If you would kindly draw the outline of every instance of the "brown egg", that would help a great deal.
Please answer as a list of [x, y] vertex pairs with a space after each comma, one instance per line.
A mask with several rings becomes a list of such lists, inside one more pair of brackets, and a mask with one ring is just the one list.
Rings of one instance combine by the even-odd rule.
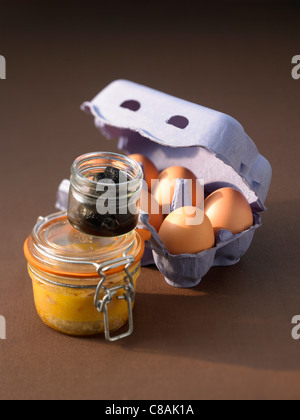
[[159, 176], [159, 172], [158, 170], [152, 161], [143, 155], [141, 154], [132, 154], [128, 156], [134, 160], [141, 164], [144, 170], [144, 178], [147, 184], [149, 192], [150, 191], [151, 191], [152, 180], [157, 180]]
[[218, 230], [225, 229], [230, 231], [234, 234], [240, 233], [250, 228], [253, 224], [253, 214], [250, 206], [247, 200], [242, 193], [232, 188], [221, 188], [210, 195], [205, 201], [204, 207], [206, 215], [208, 216], [216, 233]]
[[178, 166], [174, 166], [168, 168], [160, 173], [158, 180], [153, 189], [152, 193], [156, 199], [163, 208], [165, 214], [172, 203], [175, 191], [176, 183], [176, 179], [186, 179], [192, 181], [192, 203], [194, 207], [198, 207], [198, 202], [197, 198], [202, 196], [199, 191], [202, 191], [202, 187], [194, 174], [188, 169], [183, 167]]
[[155, 229], [158, 232], [163, 222], [164, 218], [164, 217], [160, 211], [160, 208], [157, 202], [154, 197], [150, 193], [145, 190], [142, 190], [140, 198], [140, 207], [144, 212], [148, 213], [150, 217], [149, 222]]
[[206, 215], [199, 209], [191, 206], [192, 207], [182, 207], [169, 214], [164, 221], [159, 231], [159, 236], [169, 253], [174, 255], [185, 254], [196, 254], [215, 246], [215, 235], [211, 223]]

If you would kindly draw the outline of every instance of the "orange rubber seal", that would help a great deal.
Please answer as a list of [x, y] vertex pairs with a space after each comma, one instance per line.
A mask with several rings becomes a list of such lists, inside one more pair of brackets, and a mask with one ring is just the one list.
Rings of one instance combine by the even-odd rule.
[[[63, 271], [53, 268], [48, 267], [43, 264], [34, 257], [29, 250], [28, 243], [30, 238], [27, 238], [24, 245], [24, 253], [27, 260], [30, 265], [38, 269], [43, 272], [60, 276], [75, 278], [90, 278], [99, 277], [99, 274], [97, 272], [93, 273], [74, 273]], [[151, 234], [149, 231], [142, 229], [136, 229], [137, 236], [141, 243], [141, 248], [139, 252], [135, 258], [135, 263], [138, 263], [142, 258], [144, 254], [145, 248], [145, 242], [151, 238]], [[112, 269], [107, 272], [107, 275], [111, 275], [116, 274], [120, 272], [125, 268], [126, 264], [125, 265]]]

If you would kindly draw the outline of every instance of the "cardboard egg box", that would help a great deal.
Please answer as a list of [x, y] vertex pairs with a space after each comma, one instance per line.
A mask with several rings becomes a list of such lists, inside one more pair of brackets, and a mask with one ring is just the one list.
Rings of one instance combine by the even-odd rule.
[[[171, 286], [189, 288], [198, 285], [205, 274], [214, 266], [229, 266], [237, 263], [249, 248], [255, 232], [261, 225], [261, 215], [266, 209], [264, 205], [270, 185], [272, 172], [269, 162], [259, 154], [257, 147], [245, 132], [241, 124], [230, 116], [171, 96], [144, 86], [125, 80], [117, 80], [109, 85], [90, 102], [84, 102], [82, 109], [94, 117], [95, 124], [107, 139], [119, 139], [118, 147], [125, 154], [141, 153], [155, 163], [159, 172], [171, 166], [182, 166], [191, 170], [197, 178], [205, 181], [205, 195], [209, 194], [220, 188], [229, 186], [240, 190], [250, 203], [254, 218], [254, 226], [241, 234], [233, 235], [230, 231], [222, 230], [217, 233], [215, 247], [199, 254], [170, 255], [164, 246], [155, 230], [149, 223], [149, 215], [142, 212], [139, 223], [151, 231], [152, 239], [147, 243], [148, 249], [143, 260], [143, 265], [155, 264]], [[190, 198], [185, 189], [184, 205], [190, 205]], [[172, 209], [176, 208], [177, 204], [175, 200], [172, 204]]]

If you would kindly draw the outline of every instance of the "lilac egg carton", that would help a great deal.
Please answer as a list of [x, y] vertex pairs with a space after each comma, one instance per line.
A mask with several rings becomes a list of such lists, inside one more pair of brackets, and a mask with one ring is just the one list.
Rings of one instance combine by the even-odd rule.
[[[268, 161], [260, 155], [256, 146], [246, 133], [240, 123], [228, 115], [209, 109], [126, 80], [117, 80], [105, 88], [90, 102], [84, 102], [82, 109], [94, 117], [95, 124], [107, 139], [119, 139], [118, 147], [126, 154], [140, 153], [152, 160], [160, 171], [172, 166], [183, 166], [191, 170], [198, 179], [204, 180], [206, 195], [220, 188], [230, 186], [242, 192], [251, 206], [254, 217], [254, 226], [248, 230], [237, 235], [225, 230], [218, 232], [214, 248], [197, 254], [171, 255], [165, 248], [156, 231], [149, 223], [149, 216], [143, 212], [140, 216], [140, 225], [150, 230], [153, 238], [147, 243], [148, 249], [143, 260], [143, 265], [155, 264], [171, 286], [188, 288], [197, 286], [205, 274], [214, 266], [228, 266], [238, 263], [250, 246], [256, 229], [261, 226], [261, 213], [266, 210], [264, 205], [271, 182], [272, 170]], [[183, 189], [184, 205], [189, 205], [191, 200], [187, 191]], [[175, 199], [172, 204], [174, 210], [178, 205]]]

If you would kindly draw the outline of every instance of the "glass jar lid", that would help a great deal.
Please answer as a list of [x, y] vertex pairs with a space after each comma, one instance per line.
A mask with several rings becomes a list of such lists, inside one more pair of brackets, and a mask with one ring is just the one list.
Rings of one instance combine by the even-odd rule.
[[[71, 226], [68, 221], [66, 212], [59, 212], [44, 218], [39, 218], [34, 228], [32, 233], [25, 243], [24, 249], [26, 258], [31, 265], [43, 271], [53, 274], [77, 277], [96, 277], [98, 274], [96, 267], [106, 261], [112, 260], [127, 255], [132, 255], [137, 263], [142, 257], [144, 252], [144, 240], [149, 239], [143, 230], [140, 236], [136, 230], [120, 237], [108, 238], [89, 236], [80, 232]], [[124, 267], [120, 267], [117, 271], [121, 271]]]

